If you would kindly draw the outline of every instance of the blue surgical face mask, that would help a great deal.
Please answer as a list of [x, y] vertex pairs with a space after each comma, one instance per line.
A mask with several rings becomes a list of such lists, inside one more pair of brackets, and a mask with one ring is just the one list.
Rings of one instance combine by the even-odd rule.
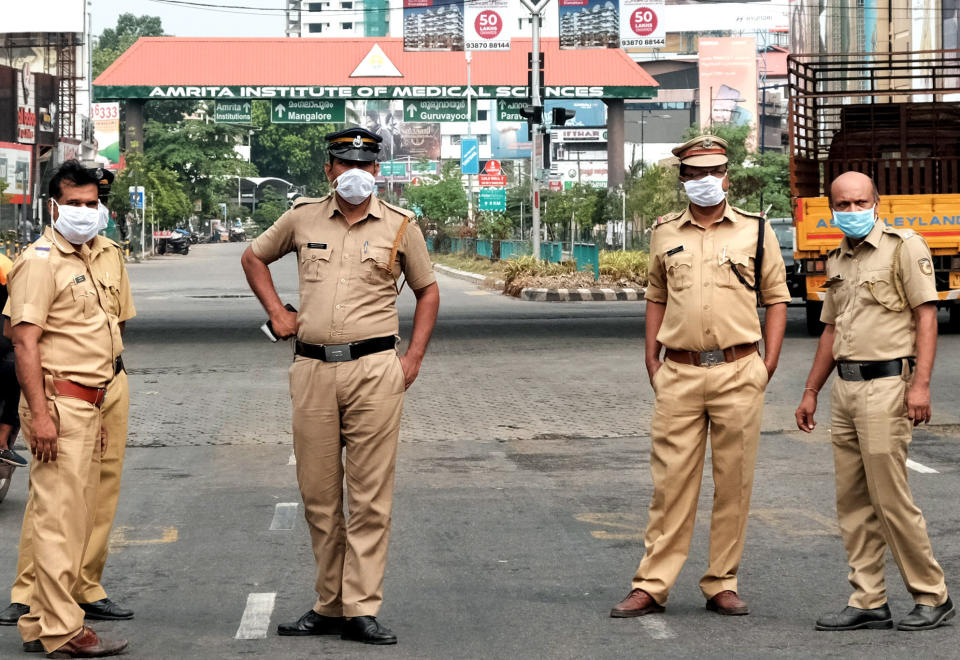
[[833, 217], [835, 225], [848, 237], [856, 239], [861, 239], [868, 235], [872, 229], [876, 221], [875, 206], [870, 208], [858, 211], [847, 212], [833, 211]]

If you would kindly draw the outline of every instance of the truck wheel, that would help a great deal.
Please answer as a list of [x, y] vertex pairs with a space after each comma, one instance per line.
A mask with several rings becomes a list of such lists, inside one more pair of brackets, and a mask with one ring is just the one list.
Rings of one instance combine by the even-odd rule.
[[805, 303], [807, 333], [811, 336], [821, 336], [825, 325], [820, 321], [820, 316], [823, 304], [821, 301], [816, 301], [808, 300]]
[[951, 333], [960, 333], [960, 303], [954, 302], [949, 307], [949, 314], [948, 331]]

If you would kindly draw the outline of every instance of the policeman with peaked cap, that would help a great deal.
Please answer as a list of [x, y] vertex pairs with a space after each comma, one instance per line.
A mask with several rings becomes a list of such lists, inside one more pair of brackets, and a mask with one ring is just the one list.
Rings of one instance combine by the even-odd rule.
[[[408, 211], [379, 200], [374, 193], [381, 137], [355, 126], [327, 136], [329, 160], [324, 169], [335, 191], [320, 199], [301, 198], [247, 249], [241, 260], [248, 282], [268, 313], [275, 333], [282, 337], [296, 336], [294, 362], [289, 371], [297, 474], [317, 566], [315, 606], [296, 621], [278, 626], [278, 635], [331, 635], [372, 644], [394, 644], [397, 636], [375, 619], [380, 607], [390, 524], [397, 444], [404, 392], [416, 379], [437, 317], [439, 294], [423, 235]], [[290, 252], [297, 253], [301, 296], [299, 313], [286, 310], [276, 291], [267, 265]], [[417, 299], [410, 345], [404, 355], [398, 355], [398, 318], [395, 304], [402, 275]], [[343, 501], [344, 476], [349, 515], [345, 520]]]
[[[729, 183], [725, 140], [705, 134], [672, 150], [680, 161], [679, 178], [691, 202], [685, 210], [662, 217], [653, 232], [650, 251], [649, 283], [646, 293], [645, 363], [655, 395], [651, 434], [651, 467], [654, 489], [644, 541], [645, 551], [628, 596], [611, 610], [611, 617], [635, 617], [663, 611], [665, 602], [687, 556], [693, 532], [708, 436], [712, 450], [714, 497], [709, 546], [709, 565], [700, 582], [707, 609], [724, 615], [748, 615], [747, 605], [738, 596], [737, 575], [744, 544], [765, 388], [778, 363], [785, 328], [788, 293], [784, 264], [775, 234], [763, 217], [734, 208], [725, 200]], [[762, 324], [757, 305], [767, 308]], [[763, 338], [765, 351], [761, 356], [759, 342]]]

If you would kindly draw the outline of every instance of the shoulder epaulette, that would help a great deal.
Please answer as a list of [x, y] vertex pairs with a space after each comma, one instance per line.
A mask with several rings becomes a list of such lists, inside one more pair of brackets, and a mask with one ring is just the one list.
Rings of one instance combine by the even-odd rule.
[[684, 211], [677, 211], [658, 217], [656, 224], [653, 226], [656, 227], [671, 222], [678, 219], [683, 215]]
[[918, 237], [922, 238], [922, 235], [912, 229], [908, 229], [892, 227], [884, 224], [882, 231], [897, 237], [904, 241], [911, 238]]
[[387, 202], [381, 199], [380, 201], [382, 205], [390, 209], [408, 217], [412, 219], [415, 218], [415, 213], [410, 210]]
[[304, 205], [309, 204], [320, 203], [326, 201], [334, 193], [331, 193], [320, 198], [315, 198], [301, 197], [294, 201], [292, 208], [294, 209]]
[[758, 219], [764, 219], [763, 213], [746, 211], [731, 205], [731, 208], [738, 214]]

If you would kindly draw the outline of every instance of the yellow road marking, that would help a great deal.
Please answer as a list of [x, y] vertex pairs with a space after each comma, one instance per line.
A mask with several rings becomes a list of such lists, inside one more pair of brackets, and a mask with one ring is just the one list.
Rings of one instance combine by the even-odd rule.
[[767, 509], [753, 509], [750, 514], [760, 519], [783, 533], [795, 536], [830, 536], [839, 535], [839, 528], [836, 520], [811, 511], [795, 508], [771, 508]]
[[173, 543], [178, 541], [179, 533], [176, 527], [163, 527], [160, 538], [130, 539], [127, 535], [135, 528], [128, 526], [117, 526], [111, 534], [109, 544], [110, 552], [116, 552], [125, 547], [149, 545], [165, 543]]
[[643, 540], [643, 530], [641, 517], [635, 514], [621, 513], [583, 513], [575, 516], [576, 520], [586, 523], [625, 531], [609, 531], [604, 529], [591, 531], [591, 535], [595, 538], [605, 540]]

